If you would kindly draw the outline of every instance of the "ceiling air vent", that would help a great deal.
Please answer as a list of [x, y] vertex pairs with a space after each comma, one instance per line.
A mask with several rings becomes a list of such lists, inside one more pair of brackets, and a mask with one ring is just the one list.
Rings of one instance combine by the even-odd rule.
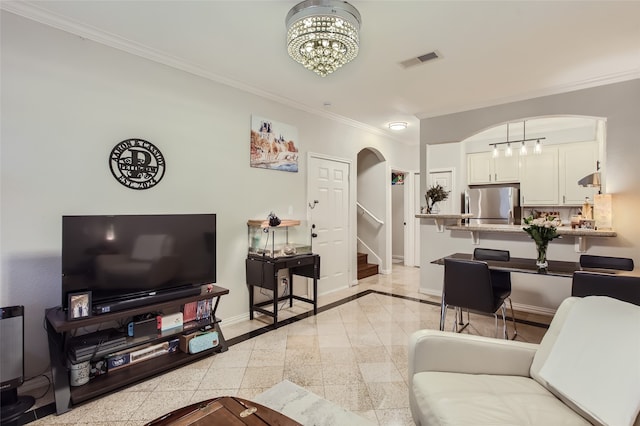
[[439, 55], [434, 51], [421, 55], [417, 57], [413, 58], [400, 62], [401, 65], [405, 68], [411, 67], [417, 65], [439, 58]]

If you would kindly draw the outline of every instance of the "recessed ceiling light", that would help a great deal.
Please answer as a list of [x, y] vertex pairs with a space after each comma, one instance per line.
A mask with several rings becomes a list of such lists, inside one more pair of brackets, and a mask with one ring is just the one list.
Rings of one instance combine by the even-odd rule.
[[392, 122], [388, 125], [391, 130], [403, 130], [407, 128], [407, 123], [405, 122]]

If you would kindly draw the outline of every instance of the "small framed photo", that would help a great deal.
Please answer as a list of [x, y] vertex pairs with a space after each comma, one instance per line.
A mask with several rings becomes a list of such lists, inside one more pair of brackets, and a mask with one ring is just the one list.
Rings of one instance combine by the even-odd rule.
[[68, 319], [73, 320], [87, 318], [91, 316], [91, 291], [86, 291], [82, 292], [68, 293]]

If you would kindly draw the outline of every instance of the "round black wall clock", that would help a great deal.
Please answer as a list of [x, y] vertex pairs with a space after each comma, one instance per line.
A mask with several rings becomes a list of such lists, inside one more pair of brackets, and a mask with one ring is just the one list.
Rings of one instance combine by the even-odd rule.
[[159, 183], [165, 173], [166, 165], [163, 155], [157, 147], [148, 141], [140, 139], [127, 139], [117, 144], [110, 153], [109, 160], [110, 169], [113, 175], [119, 183], [129, 188], [139, 190], [148, 189]]

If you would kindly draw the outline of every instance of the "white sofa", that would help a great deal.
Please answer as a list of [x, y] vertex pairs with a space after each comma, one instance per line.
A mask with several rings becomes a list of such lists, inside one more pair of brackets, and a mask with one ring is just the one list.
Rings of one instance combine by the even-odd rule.
[[[601, 295], [584, 298], [569, 297], [562, 303], [540, 345], [431, 330], [420, 330], [411, 335], [408, 354], [410, 407], [416, 425], [511, 425], [574, 425], [605, 424], [613, 426], [640, 425], [640, 307]], [[623, 312], [621, 319], [617, 312]]]

